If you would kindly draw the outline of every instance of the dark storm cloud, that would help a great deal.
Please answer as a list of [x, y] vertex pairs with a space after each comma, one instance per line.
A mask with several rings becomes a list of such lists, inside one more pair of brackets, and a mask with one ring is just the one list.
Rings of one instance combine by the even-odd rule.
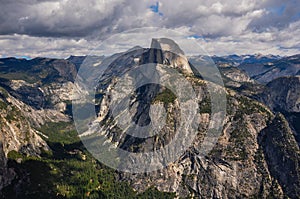
[[135, 27], [146, 24], [143, 21], [148, 19], [146, 10], [150, 4], [148, 3], [137, 4], [136, 1], [132, 0], [125, 2], [121, 0], [109, 1], [100, 0], [84, 1], [80, 0], [58, 1], [40, 1], [36, 0], [24, 1], [1, 1], [0, 24], [0, 34], [23, 34], [35, 36], [58, 37], [82, 37], [90, 35], [95, 32], [102, 34], [120, 31], [125, 28], [124, 26]]
[[91, 30], [90, 26], [97, 29], [97, 24], [92, 22], [87, 23], [82, 19], [87, 17], [91, 18], [95, 18], [94, 13], [95, 12], [91, 11], [89, 13], [82, 11], [80, 16], [74, 16], [78, 13], [74, 10], [79, 5], [75, 5], [77, 4], [67, 6], [66, 3], [64, 9], [60, 3], [55, 1], [32, 1], [32, 0], [28, 2], [24, 1], [5, 1], [1, 6], [2, 11], [0, 15], [0, 34], [13, 34], [13, 33], [30, 35], [37, 36], [55, 36], [53, 37], [62, 36], [82, 36], [86, 34]]

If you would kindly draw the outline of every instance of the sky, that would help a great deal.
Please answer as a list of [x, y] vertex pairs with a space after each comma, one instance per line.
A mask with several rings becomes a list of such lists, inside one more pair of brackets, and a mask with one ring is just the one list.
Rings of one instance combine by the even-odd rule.
[[[300, 53], [300, 0], [209, 0], [163, 0], [159, 1], [149, 0], [0, 0], [0, 57], [23, 57], [27, 58], [40, 57], [50, 57], [65, 58], [71, 55], [86, 55], [96, 46], [112, 35], [122, 33], [135, 28], [153, 27], [169, 29], [180, 32], [188, 37], [196, 39], [209, 55], [248, 54], [257, 54], [291, 55]], [[145, 32], [145, 38], [147, 38], [147, 32]]]

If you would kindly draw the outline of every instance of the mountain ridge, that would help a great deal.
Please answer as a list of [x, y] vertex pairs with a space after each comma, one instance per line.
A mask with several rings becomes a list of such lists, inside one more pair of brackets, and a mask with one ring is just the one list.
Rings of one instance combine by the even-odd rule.
[[[114, 124], [112, 115], [108, 112], [111, 101], [109, 89], [113, 90], [122, 74], [128, 70], [151, 61], [157, 64], [164, 64], [168, 68], [176, 70], [184, 76], [196, 92], [199, 103], [199, 112], [197, 112], [200, 122], [197, 136], [191, 147], [176, 161], [170, 164], [164, 169], [144, 174], [132, 174], [121, 172], [113, 172], [99, 163], [84, 149], [71, 124], [70, 102], [74, 99], [70, 92], [74, 87], [78, 88], [76, 92], [80, 97], [82, 88], [74, 82], [77, 72], [85, 57], [71, 57], [66, 60], [39, 58], [31, 60], [17, 59], [0, 59], [0, 102], [1, 126], [5, 139], [1, 138], [3, 146], [0, 150], [0, 159], [3, 163], [0, 169], [0, 187], [5, 195], [26, 186], [27, 181], [33, 184], [36, 179], [42, 188], [39, 196], [55, 194], [66, 197], [76, 197], [82, 191], [76, 191], [72, 183], [66, 183], [69, 178], [81, 183], [80, 178], [65, 174], [56, 175], [62, 169], [55, 165], [62, 164], [73, 173], [78, 172], [68, 167], [68, 159], [75, 164], [82, 165], [89, 161], [93, 168], [102, 168], [98, 170], [85, 166], [102, 177], [89, 176], [86, 182], [91, 188], [84, 188], [84, 194], [94, 194], [98, 197], [111, 194], [111, 189], [105, 187], [105, 182], [111, 178], [116, 179], [113, 186], [124, 185], [129, 194], [137, 194], [129, 188], [136, 190], [138, 194], [147, 193], [150, 187], [155, 187], [154, 194], [174, 193], [176, 197], [229, 198], [264, 198], [273, 197], [277, 198], [296, 197], [299, 193], [299, 147], [295, 139], [298, 129], [289, 127], [294, 125], [288, 114], [277, 114], [278, 106], [288, 112], [298, 112], [298, 109], [289, 108], [297, 105], [298, 94], [293, 92], [295, 100], [282, 101], [285, 95], [277, 87], [296, 77], [289, 78], [283, 77], [273, 79], [266, 85], [258, 83], [255, 78], [231, 63], [233, 59], [238, 60], [238, 56], [232, 56], [224, 66], [224, 61], [216, 63], [220, 70], [226, 86], [227, 112], [222, 131], [217, 144], [207, 156], [200, 156], [199, 149], [210, 123], [217, 115], [212, 115], [207, 81], [193, 74], [182, 71], [182, 65], [189, 66], [188, 58], [184, 57], [180, 60], [166, 49], [156, 44], [155, 49], [133, 49], [129, 52], [119, 54], [111, 60], [107, 57], [98, 57], [104, 63], [110, 63], [97, 91], [98, 120], [105, 128], [104, 134], [112, 143], [130, 152], [140, 152], [163, 147], [172, 140], [175, 132], [174, 127], [179, 124], [178, 116], [180, 108], [177, 98], [168, 89], [151, 85], [139, 89], [133, 94], [131, 108], [136, 113], [134, 117], [136, 123], [143, 125], [148, 123], [150, 118], [155, 123], [161, 119], [151, 116], [150, 105], [155, 105], [157, 109], [164, 106], [169, 119], [161, 135], [148, 139], [138, 139], [126, 136]], [[66, 180], [58, 183], [55, 179], [48, 177], [57, 188], [50, 186], [47, 191], [47, 183], [34, 175], [31, 165], [39, 162], [48, 165], [45, 167], [47, 175]], [[290, 57], [281, 59], [292, 64], [298, 60]], [[296, 183], [289, 185], [285, 177], [287, 174]], [[289, 163], [289, 170], [284, 169], [285, 158]], [[28, 197], [35, 194], [33, 186], [28, 193]], [[32, 129], [28, 139], [26, 133], [23, 129]], [[9, 115], [14, 106], [17, 114]], [[252, 89], [258, 85], [262, 86], [262, 90]], [[24, 171], [31, 173], [30, 177], [23, 174]], [[296, 89], [288, 85], [286, 90]], [[111, 177], [103, 177], [102, 171]], [[279, 100], [268, 95], [279, 96]], [[25, 193], [15, 192], [24, 197]], [[187, 118], [181, 120], [186, 123]], [[292, 103], [291, 106], [284, 103]]]

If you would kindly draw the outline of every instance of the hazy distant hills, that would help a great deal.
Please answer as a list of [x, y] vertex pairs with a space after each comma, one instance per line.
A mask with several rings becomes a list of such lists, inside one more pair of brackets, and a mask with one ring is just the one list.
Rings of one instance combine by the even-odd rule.
[[213, 56], [212, 58], [216, 64], [228, 64], [236, 66], [238, 66], [241, 64], [251, 63], [252, 64], [258, 64], [258, 63], [262, 64], [272, 62], [277, 60], [281, 58], [280, 56], [270, 55], [266, 55], [257, 54], [253, 55], [232, 55], [217, 57], [219, 56]]
[[300, 65], [300, 55], [296, 55], [287, 57], [283, 57], [271, 55], [264, 56], [262, 55], [244, 55], [240, 56], [236, 55], [231, 55], [229, 56], [220, 57], [214, 56], [212, 58], [216, 64], [222, 67], [234, 66], [246, 71], [249, 76], [253, 79], [261, 83], [267, 83], [276, 78], [284, 76], [292, 76], [299, 75]]

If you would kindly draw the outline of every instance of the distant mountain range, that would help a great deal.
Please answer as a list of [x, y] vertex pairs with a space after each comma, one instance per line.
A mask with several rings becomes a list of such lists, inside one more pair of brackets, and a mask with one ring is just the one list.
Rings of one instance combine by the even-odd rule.
[[264, 84], [269, 82], [274, 79], [284, 76], [292, 76], [299, 75], [300, 61], [300, 55], [296, 55], [287, 57], [283, 57], [271, 55], [266, 55], [266, 56], [258, 54], [259, 55], [242, 55], [240, 56], [236, 55], [232, 55], [220, 57], [214, 56], [212, 58], [215, 63], [220, 67], [236, 67], [245, 71], [252, 79]]
[[282, 58], [283, 57], [281, 57], [277, 55], [266, 55], [257, 54], [253, 55], [232, 55], [217, 57], [219, 56], [213, 56], [212, 58], [215, 62], [215, 63], [219, 64], [225, 63], [223, 64], [229, 63], [227, 64], [232, 64], [236, 66], [237, 66], [244, 63], [250, 63], [254, 64], [259, 63], [263, 63], [261, 64], [272, 62]]

